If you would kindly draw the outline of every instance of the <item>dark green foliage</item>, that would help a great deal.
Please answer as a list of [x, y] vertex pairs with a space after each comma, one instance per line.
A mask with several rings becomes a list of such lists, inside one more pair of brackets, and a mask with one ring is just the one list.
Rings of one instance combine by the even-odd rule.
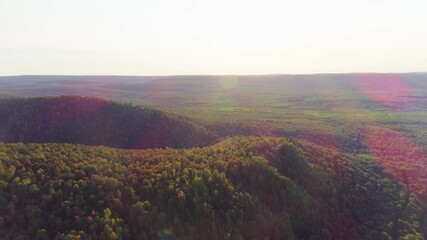
[[351, 159], [335, 151], [309, 143], [279, 138], [264, 138], [242, 137], [228, 139], [209, 147], [177, 150], [171, 149], [127, 150], [66, 144], [0, 144], [0, 236], [9, 239], [259, 239], [387, 239], [387, 237], [412, 239], [416, 237], [422, 238], [422, 220], [420, 204], [414, 195], [409, 195], [389, 178], [372, 162], [362, 158]]
[[[361, 225], [363, 229], [369, 229], [364, 237], [370, 239], [399, 239], [408, 235], [420, 235], [418, 239], [422, 239], [419, 225], [422, 221], [423, 213], [418, 200], [408, 189], [402, 189], [374, 162], [372, 158], [362, 156], [349, 162], [348, 171], [351, 176], [350, 180], [353, 187], [348, 189], [344, 193], [348, 202], [352, 203], [350, 207], [355, 220]], [[369, 193], [369, 198], [365, 197]], [[376, 217], [381, 215], [381, 218]]]

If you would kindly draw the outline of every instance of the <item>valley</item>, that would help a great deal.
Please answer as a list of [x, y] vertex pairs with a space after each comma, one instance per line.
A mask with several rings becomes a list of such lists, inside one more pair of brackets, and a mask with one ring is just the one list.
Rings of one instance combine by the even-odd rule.
[[110, 76], [30, 76], [0, 77], [0, 152], [0, 235], [7, 239], [425, 239], [427, 235], [427, 73], [402, 74], [338, 74], [292, 75], [132, 77]]

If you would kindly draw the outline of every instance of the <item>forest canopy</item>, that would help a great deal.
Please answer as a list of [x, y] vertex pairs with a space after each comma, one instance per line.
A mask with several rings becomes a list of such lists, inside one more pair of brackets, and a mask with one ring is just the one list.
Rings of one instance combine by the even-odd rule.
[[53, 97], [9, 99], [0, 100], [0, 141], [11, 142], [56, 143], [72, 143], [90, 145], [102, 145], [121, 148], [147, 148], [170, 147], [179, 148], [208, 145], [216, 135], [204, 127], [186, 118], [164, 112], [132, 105], [119, 103], [99, 98], [71, 96]]
[[308, 142], [281, 138], [240, 137], [227, 139], [217, 144], [205, 148], [177, 149], [121, 150], [112, 148], [65, 144], [0, 144], [0, 234], [7, 239], [245, 239], [422, 239], [426, 229], [422, 208], [424, 207], [417, 196], [395, 182], [369, 158], [353, 158]]

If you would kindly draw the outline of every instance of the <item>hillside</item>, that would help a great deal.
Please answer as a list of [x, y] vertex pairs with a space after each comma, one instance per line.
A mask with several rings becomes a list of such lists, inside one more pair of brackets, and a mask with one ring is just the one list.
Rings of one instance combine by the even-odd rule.
[[[349, 74], [234, 76], [110, 77], [38, 76], [0, 78], [0, 142], [46, 143], [42, 144], [0, 144], [0, 235], [7, 239], [293, 239], [425, 239], [427, 235], [427, 156], [426, 105], [427, 95], [426, 74]], [[7, 96], [43, 96], [68, 94], [91, 95], [106, 98], [62, 96], [12, 99]], [[138, 104], [154, 107], [162, 111], [139, 107]], [[227, 139], [214, 145], [220, 139]], [[102, 145], [110, 147], [89, 147]]]
[[91, 145], [102, 145], [121, 148], [150, 148], [169, 147], [180, 148], [206, 145], [214, 139], [214, 135], [205, 128], [185, 118], [159, 111], [134, 106], [127, 104], [121, 104], [98, 98], [63, 96], [65, 97], [54, 97], [19, 99], [6, 99], [0, 100], [0, 141], [6, 142], [59, 143], [73, 143]]
[[6, 239], [133, 239], [421, 239], [426, 236], [425, 207], [415, 194], [400, 186], [369, 157], [349, 157], [338, 152], [303, 141], [279, 138], [240, 137], [228, 139], [209, 147], [176, 150], [172, 149], [128, 150], [65, 144], [0, 144], [0, 235]]
[[[122, 76], [20, 76], [0, 77], [0, 97], [30, 97], [68, 95], [93, 96], [150, 107], [184, 116], [216, 125], [227, 125], [219, 130], [226, 135], [244, 132], [248, 129], [258, 135], [294, 136], [309, 140], [324, 139], [352, 152], [352, 146], [360, 146], [361, 139], [358, 131], [368, 125], [380, 125], [409, 134], [422, 147], [427, 149], [427, 113], [427, 73], [367, 73], [353, 74], [342, 74], [274, 75], [251, 75], [241, 76], [237, 75], [132, 77]], [[242, 130], [241, 126], [249, 126]]]

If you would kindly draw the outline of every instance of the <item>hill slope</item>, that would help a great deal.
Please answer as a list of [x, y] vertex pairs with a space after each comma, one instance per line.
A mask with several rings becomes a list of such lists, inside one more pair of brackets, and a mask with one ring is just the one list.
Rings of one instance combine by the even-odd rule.
[[[262, 125], [277, 132], [273, 135], [288, 136], [296, 136], [306, 139], [322, 138], [333, 139], [334, 145], [342, 145], [346, 148], [360, 144], [359, 129], [369, 125], [380, 125], [413, 135], [413, 139], [427, 150], [427, 73], [369, 73], [351, 74], [344, 74], [279, 75], [217, 76], [166, 76], [136, 77], [114, 76], [22, 76], [0, 77], [0, 98], [9, 96], [20, 97], [31, 97], [69, 95], [90, 96], [100, 97], [147, 106], [215, 124], [247, 125], [251, 128]], [[226, 133], [239, 131], [227, 127]]]
[[0, 234], [7, 239], [43, 239], [55, 237], [59, 239], [74, 239], [79, 236], [84, 239], [302, 239], [422, 239], [426, 229], [423, 206], [416, 196], [397, 184], [370, 158], [350, 158], [335, 151], [306, 142], [280, 138], [240, 138], [227, 139], [210, 147], [188, 149], [122, 150], [103, 147], [94, 147], [65, 144], [0, 144]]
[[67, 96], [63, 97], [33, 98], [27, 99], [8, 99], [0, 100], [0, 141], [9, 142], [23, 142], [46, 143], [50, 142], [63, 143], [74, 143], [90, 145], [103, 145], [122, 148], [147, 148], [170, 147], [180, 148], [207, 145], [213, 138], [213, 134], [203, 127], [187, 119], [159, 111], [137, 107], [127, 104], [121, 104], [97, 98]]

